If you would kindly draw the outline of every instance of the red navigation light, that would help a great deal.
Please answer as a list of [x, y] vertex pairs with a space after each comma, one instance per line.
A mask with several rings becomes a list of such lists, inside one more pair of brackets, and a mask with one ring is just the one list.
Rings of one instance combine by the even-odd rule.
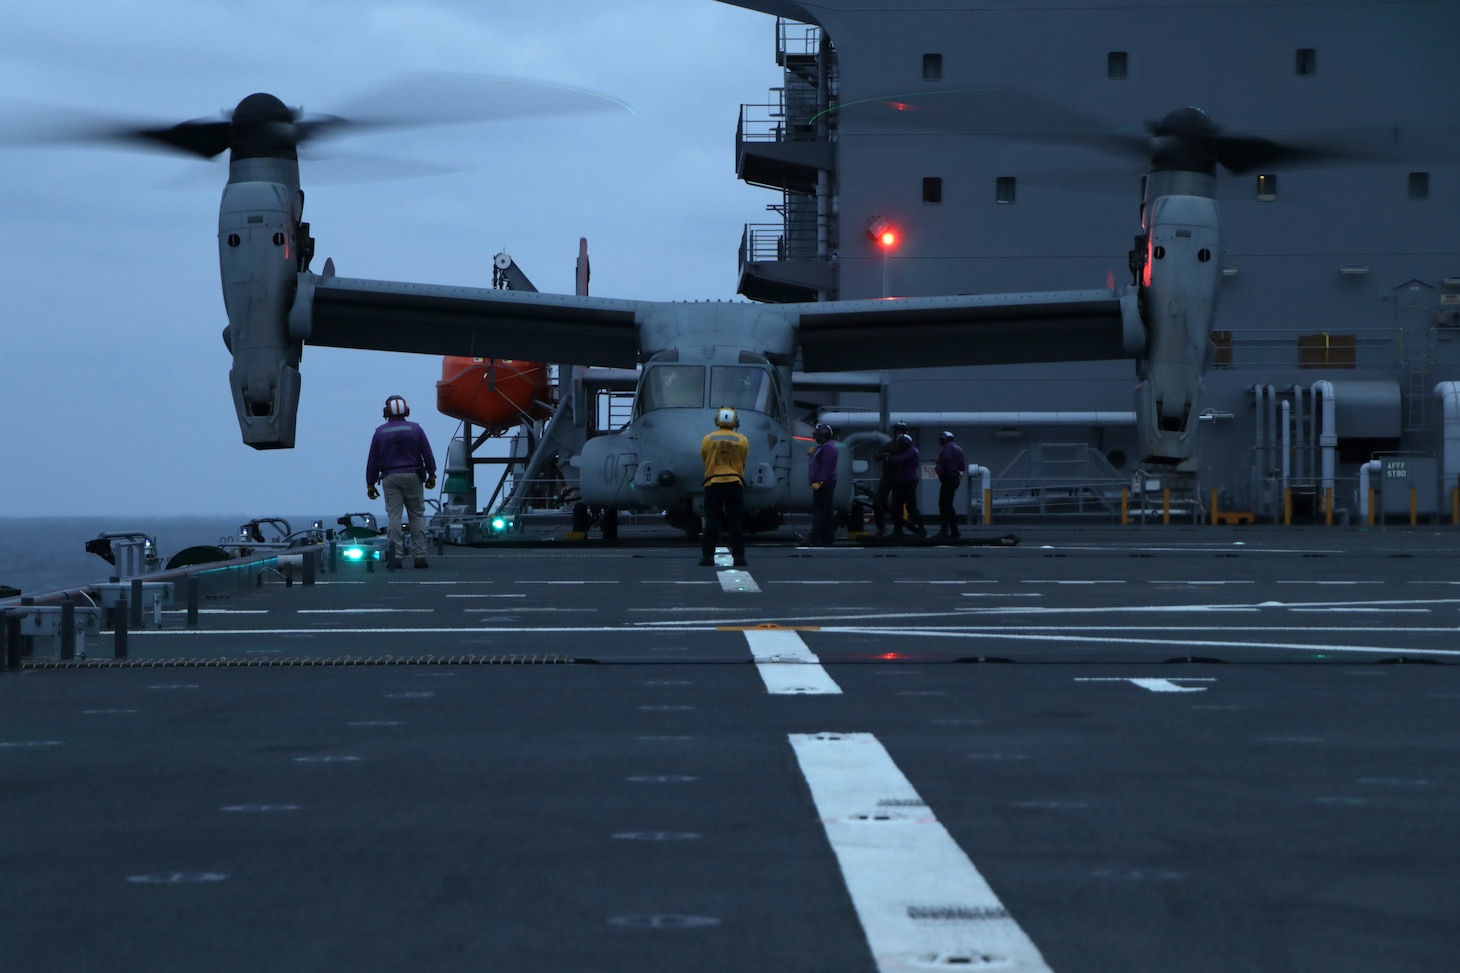
[[868, 222], [868, 232], [875, 242], [885, 251], [889, 251], [895, 248], [899, 242], [899, 234], [897, 228], [888, 220], [877, 215]]

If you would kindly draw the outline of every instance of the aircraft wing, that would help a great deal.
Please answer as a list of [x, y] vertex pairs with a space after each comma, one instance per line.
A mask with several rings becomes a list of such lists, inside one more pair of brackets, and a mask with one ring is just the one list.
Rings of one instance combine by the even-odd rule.
[[312, 345], [431, 354], [547, 361], [633, 368], [638, 358], [637, 318], [647, 304], [637, 301], [345, 278], [302, 273], [289, 321], [290, 337]]
[[1137, 358], [1146, 348], [1145, 328], [1136, 309], [1134, 288], [1119, 291], [1099, 290], [868, 300], [782, 305], [778, 310], [796, 319], [804, 369], [809, 372], [958, 365], [1008, 364]]

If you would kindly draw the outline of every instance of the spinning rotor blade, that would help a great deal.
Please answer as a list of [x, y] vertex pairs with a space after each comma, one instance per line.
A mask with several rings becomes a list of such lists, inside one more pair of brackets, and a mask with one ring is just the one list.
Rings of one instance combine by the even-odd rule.
[[[964, 134], [1088, 148], [1146, 160], [1152, 169], [1212, 170], [1218, 165], [1235, 174], [1280, 167], [1404, 160], [1460, 161], [1460, 136], [1454, 128], [1380, 127], [1342, 131], [1298, 131], [1278, 133], [1230, 133], [1219, 128], [1203, 110], [1192, 107], [1177, 109], [1156, 122], [1147, 122], [1144, 134], [1121, 127], [1040, 94], [1003, 87], [986, 87], [852, 99], [833, 109], [844, 129], [869, 132]], [[1077, 191], [1092, 191], [1064, 177], [1065, 187]]]
[[1101, 118], [1031, 92], [996, 86], [988, 86], [932, 92], [924, 91], [904, 94], [882, 95], [850, 100], [827, 111], [837, 115], [840, 125], [862, 131], [876, 131], [960, 134], [1079, 144], [1107, 151], [1146, 154], [1149, 137], [1111, 125]]
[[343, 118], [333, 120], [353, 129], [465, 123], [590, 112], [634, 112], [627, 103], [606, 94], [554, 83], [448, 74], [433, 74], [403, 78], [343, 105]]
[[231, 150], [236, 157], [271, 155], [294, 157], [301, 144], [321, 139], [390, 128], [469, 123], [593, 111], [633, 111], [626, 103], [603, 94], [553, 84], [471, 76], [442, 74], [408, 77], [353, 102], [350, 116], [305, 113], [302, 108], [290, 108], [272, 94], [251, 94], [221, 118], [199, 119], [168, 125], [130, 123], [66, 109], [29, 106], [2, 140], [10, 145], [85, 142], [120, 143], [179, 152], [207, 159]]
[[[197, 120], [181, 123], [170, 128], [138, 128], [129, 135], [140, 141], [153, 143], [204, 158], [212, 158], [227, 150], [229, 146], [232, 124], [228, 121]], [[117, 138], [127, 138], [129, 134], [123, 130], [117, 133]]]

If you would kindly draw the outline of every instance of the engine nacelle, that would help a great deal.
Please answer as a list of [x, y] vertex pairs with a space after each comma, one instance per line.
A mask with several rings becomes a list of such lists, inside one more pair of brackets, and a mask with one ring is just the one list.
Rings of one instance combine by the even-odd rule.
[[1182, 471], [1194, 470], [1202, 376], [1211, 361], [1210, 332], [1214, 318], [1222, 264], [1222, 245], [1216, 201], [1202, 196], [1173, 195], [1157, 197], [1151, 204], [1146, 258], [1140, 290], [1141, 314], [1147, 328], [1147, 352], [1137, 360], [1139, 382], [1136, 392], [1137, 419], [1146, 461], [1175, 466]]
[[[303, 344], [290, 339], [287, 317], [295, 295], [299, 258], [294, 251], [301, 207], [298, 190], [284, 183], [265, 181], [231, 181], [224, 189], [219, 218], [219, 250], [223, 295], [229, 323], [222, 336], [233, 357], [230, 384], [244, 443], [259, 449], [294, 447], [300, 384], [299, 365]], [[279, 160], [253, 160], [235, 165], [286, 164]]]

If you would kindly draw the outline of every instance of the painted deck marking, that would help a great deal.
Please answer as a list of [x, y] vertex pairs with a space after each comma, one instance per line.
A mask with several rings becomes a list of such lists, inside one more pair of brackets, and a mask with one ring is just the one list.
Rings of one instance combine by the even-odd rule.
[[755, 662], [769, 694], [841, 694], [842, 690], [822, 667], [817, 656], [812, 653], [796, 631], [789, 630], [746, 630], [744, 634]]
[[729, 592], [742, 593], [761, 593], [761, 590], [748, 572], [742, 569], [722, 569], [717, 570], [717, 576], [722, 590]]
[[1023, 580], [1019, 583], [1027, 584], [1082, 585], [1113, 584], [1123, 584], [1128, 583], [1122, 579], [1101, 579], [1099, 580]]
[[879, 971], [931, 968], [969, 969], [988, 968], [1036, 973], [1051, 973], [1038, 949], [1010, 915], [973, 863], [933, 815], [875, 737], [865, 733], [790, 734], [789, 740], [807, 782]]
[[295, 614], [306, 615], [370, 614], [388, 614], [411, 613], [421, 614], [434, 612], [433, 608], [350, 608], [346, 609], [297, 609]]
[[976, 598], [1043, 598], [1045, 594], [1037, 592], [961, 592], [961, 597]]
[[474, 599], [479, 598], [502, 598], [525, 599], [528, 597], [525, 593], [503, 594], [487, 593], [466, 593], [462, 594], [447, 594], [445, 598], [454, 598], [463, 599], [470, 598]]
[[1208, 687], [1188, 687], [1176, 685], [1180, 682], [1215, 682], [1213, 677], [1179, 677], [1157, 678], [1131, 677], [1076, 677], [1075, 682], [1127, 682], [1152, 692], [1194, 692], [1205, 691]]
[[1208, 586], [1243, 585], [1250, 585], [1256, 582], [1249, 580], [1201, 580], [1151, 579], [1146, 583], [1154, 585], [1169, 585]]

